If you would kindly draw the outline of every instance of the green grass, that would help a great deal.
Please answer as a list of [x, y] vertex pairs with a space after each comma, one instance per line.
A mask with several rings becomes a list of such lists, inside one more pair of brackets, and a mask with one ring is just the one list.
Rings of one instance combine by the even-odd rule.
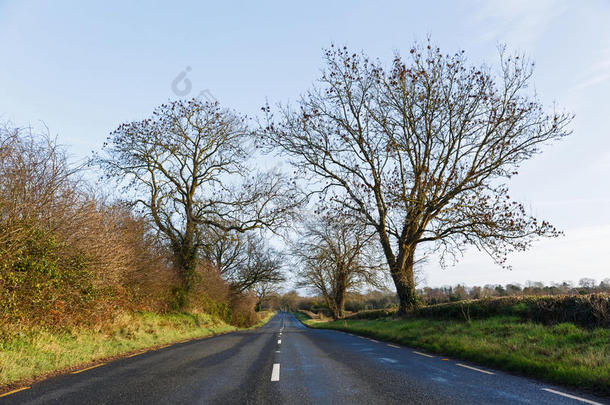
[[[9, 334], [5, 333], [0, 341], [0, 392], [18, 383], [23, 384], [29, 380], [55, 372], [77, 369], [91, 363], [158, 346], [235, 330], [236, 328], [206, 314], [187, 314], [183, 313], [161, 314], [146, 312], [138, 313], [123, 313], [115, 318], [113, 322], [98, 328], [77, 328], [62, 332], [46, 330], [14, 330]], [[276, 313], [268, 312], [254, 327], [262, 326]]]
[[412, 319], [383, 318], [371, 320], [341, 320], [330, 322], [321, 322], [308, 319], [303, 313], [296, 316], [310, 327], [341, 330], [425, 349], [429, 351], [472, 361], [493, 367], [584, 389], [591, 390], [606, 395], [610, 394], [610, 330], [606, 328], [585, 329], [570, 323], [562, 323], [550, 326], [531, 322], [523, 322], [517, 317], [501, 316], [467, 322], [450, 320]]
[[274, 316], [277, 314], [277, 311], [263, 311], [265, 314], [258, 322], [250, 327], [243, 329], [254, 329], [264, 325]]

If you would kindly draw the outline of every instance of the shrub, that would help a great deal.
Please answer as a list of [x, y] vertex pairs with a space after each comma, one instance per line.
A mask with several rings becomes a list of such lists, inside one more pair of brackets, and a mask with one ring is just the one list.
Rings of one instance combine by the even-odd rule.
[[501, 315], [517, 316], [524, 320], [547, 324], [553, 324], [565, 322], [570, 322], [587, 327], [610, 327], [610, 294], [598, 293], [599, 294], [558, 296], [530, 296], [520, 297], [514, 296], [461, 301], [460, 302], [440, 304], [422, 307], [414, 311], [410, 316], [443, 319], [457, 319], [484, 318]]
[[88, 191], [68, 164], [64, 152], [52, 139], [17, 129], [0, 128], [0, 329], [9, 330], [17, 324], [21, 326], [36, 325], [56, 328], [77, 324], [95, 324], [111, 318], [117, 308], [164, 310], [169, 306], [169, 294], [175, 278], [164, 249], [156, 240], [147, 221], [120, 204], [108, 204]]

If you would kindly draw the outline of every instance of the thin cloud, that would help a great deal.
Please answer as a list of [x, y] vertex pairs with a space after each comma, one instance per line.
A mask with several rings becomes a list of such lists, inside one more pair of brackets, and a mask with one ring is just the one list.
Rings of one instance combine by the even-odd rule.
[[475, 10], [472, 15], [473, 23], [482, 28], [479, 35], [481, 40], [501, 42], [509, 40], [513, 43], [530, 44], [535, 41], [547, 31], [554, 20], [567, 10], [567, 3], [562, 0], [521, 0], [498, 2], [492, 2], [480, 0], [473, 0], [472, 4]]
[[493, 264], [489, 257], [473, 248], [468, 250], [465, 256], [455, 267], [448, 269], [440, 269], [432, 259], [430, 264], [424, 267], [429, 285], [433, 286], [463, 284], [469, 285], [504, 284], [511, 282], [525, 283], [529, 280], [543, 281], [548, 284], [565, 280], [577, 281], [583, 277], [591, 277], [598, 281], [607, 278], [609, 273], [610, 253], [607, 247], [610, 243], [610, 224], [565, 229], [565, 237], [539, 240], [529, 251], [516, 253], [509, 257], [509, 262], [513, 267], [513, 271], [506, 271]]
[[607, 46], [601, 57], [599, 62], [595, 63], [586, 73], [586, 77], [581, 80], [578, 84], [574, 86], [573, 90], [580, 90], [592, 86], [603, 83], [610, 80], [610, 46]]

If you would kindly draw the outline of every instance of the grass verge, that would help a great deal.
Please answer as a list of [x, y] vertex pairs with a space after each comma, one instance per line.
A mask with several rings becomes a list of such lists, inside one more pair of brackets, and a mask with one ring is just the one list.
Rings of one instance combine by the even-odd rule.
[[606, 328], [583, 329], [571, 323], [562, 323], [550, 326], [529, 322], [523, 322], [517, 317], [501, 316], [467, 322], [451, 320], [409, 319], [384, 318], [372, 320], [342, 320], [330, 322], [322, 322], [310, 319], [303, 313], [296, 316], [310, 327], [340, 330], [368, 336], [382, 340], [395, 342], [509, 371], [587, 390], [604, 395], [610, 395], [610, 330]]
[[[79, 369], [91, 364], [110, 360], [141, 351], [145, 351], [165, 345], [204, 337], [220, 333], [230, 332], [238, 329], [206, 314], [190, 314], [182, 313], [162, 314], [146, 312], [122, 313], [109, 324], [98, 328], [76, 328], [62, 332], [46, 330], [29, 330], [13, 331], [0, 340], [0, 393], [51, 375]], [[276, 312], [267, 312], [263, 318], [251, 328], [259, 327], [269, 320]]]

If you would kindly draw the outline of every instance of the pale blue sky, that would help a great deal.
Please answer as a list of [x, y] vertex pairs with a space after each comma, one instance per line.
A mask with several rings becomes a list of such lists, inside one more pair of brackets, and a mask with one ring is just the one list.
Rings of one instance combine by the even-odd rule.
[[0, 0], [0, 120], [9, 120], [18, 125], [45, 123], [77, 160], [100, 148], [108, 133], [122, 122], [146, 117], [155, 106], [177, 96], [172, 92], [171, 82], [187, 68], [193, 96], [206, 89], [223, 104], [253, 116], [265, 102], [293, 100], [315, 80], [321, 66], [321, 49], [333, 42], [364, 50], [371, 55], [388, 61], [396, 49], [406, 51], [415, 39], [424, 40], [429, 33], [444, 51], [466, 50], [474, 62], [496, 63], [496, 44], [504, 42], [512, 49], [525, 52], [536, 61], [535, 86], [542, 99], [576, 113], [574, 135], [527, 163], [513, 182], [513, 195], [526, 202], [533, 212], [566, 231], [564, 239], [539, 242], [529, 253], [513, 256], [514, 271], [510, 272], [494, 266], [488, 258], [473, 251], [456, 266], [442, 271], [433, 261], [425, 267], [428, 285], [508, 282], [577, 280], [582, 277], [610, 278], [610, 33], [610, 2], [603, 0], [436, 1], [358, 2], [353, 1], [265, 2], [129, 2], [123, 1], [85, 2]]

